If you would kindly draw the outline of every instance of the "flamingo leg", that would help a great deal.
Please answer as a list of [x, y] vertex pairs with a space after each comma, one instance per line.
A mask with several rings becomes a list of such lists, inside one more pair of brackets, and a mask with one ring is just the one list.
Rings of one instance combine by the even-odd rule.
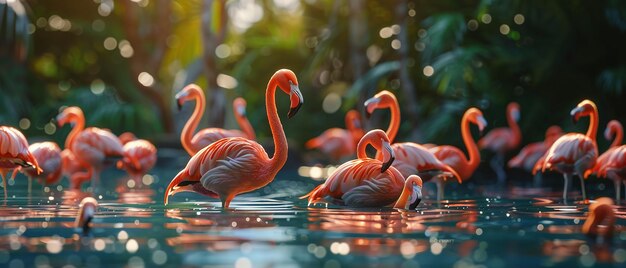
[[98, 187], [99, 187], [100, 179], [100, 171], [95, 168], [90, 166], [89, 169], [91, 169], [92, 174], [91, 183], [92, 192], [95, 192]]
[[231, 195], [227, 195], [225, 198], [221, 198], [222, 206], [223, 209], [225, 209], [229, 208], [230, 204], [232, 200], [233, 198], [234, 200], [234, 196], [232, 193]]
[[615, 177], [613, 178], [616, 194], [616, 201], [619, 202], [621, 198], [621, 184], [619, 178], [615, 178]]
[[441, 201], [443, 199], [444, 195], [444, 183], [440, 176], [437, 176], [435, 179], [435, 181], [437, 189], [437, 201]]
[[567, 194], [569, 190], [570, 186], [571, 188], [572, 175], [568, 173], [564, 173], [564, 184], [563, 197], [564, 203], [567, 203]]
[[503, 163], [504, 155], [500, 153], [498, 153], [490, 160], [490, 165], [493, 170], [496, 174], [497, 180], [499, 184], [505, 184], [506, 174], [503, 167]]
[[7, 174], [6, 171], [0, 171], [0, 177], [2, 177], [3, 188], [4, 192], [4, 199], [6, 200], [8, 198], [7, 189], [7, 185], [6, 178], [5, 178]]
[[587, 200], [586, 195], [586, 191], [583, 177], [580, 175], [578, 175], [581, 186], [581, 188], [583, 199], [583, 200]]

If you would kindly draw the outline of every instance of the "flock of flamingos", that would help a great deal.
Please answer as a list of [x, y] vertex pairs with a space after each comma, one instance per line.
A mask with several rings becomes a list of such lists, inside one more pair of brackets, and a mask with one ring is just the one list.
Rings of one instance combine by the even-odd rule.
[[[493, 129], [476, 143], [469, 129], [475, 124], [481, 132], [488, 124], [479, 108], [468, 108], [461, 121], [461, 134], [469, 155], [459, 148], [447, 145], [418, 144], [411, 142], [394, 142], [400, 123], [400, 109], [396, 98], [390, 91], [382, 91], [365, 102], [367, 117], [378, 109], [391, 109], [391, 123], [386, 131], [375, 129], [366, 133], [362, 128], [358, 111], [349, 111], [346, 116], [346, 129], [332, 128], [306, 143], [306, 148], [319, 150], [335, 161], [356, 155], [356, 159], [342, 163], [325, 181], [303, 197], [308, 199], [309, 205], [326, 200], [331, 200], [350, 207], [379, 207], [392, 206], [397, 209], [415, 209], [422, 198], [422, 182], [429, 181], [437, 183], [437, 199], [443, 198], [443, 184], [456, 180], [459, 184], [469, 179], [480, 163], [479, 148], [494, 151], [496, 155], [491, 163], [499, 179], [504, 180], [504, 153], [517, 149], [521, 140], [521, 133], [517, 123], [520, 107], [515, 103], [509, 104], [507, 110], [508, 127]], [[256, 190], [272, 182], [287, 160], [288, 144], [277, 110], [275, 96], [278, 88], [291, 97], [288, 118], [295, 116], [304, 101], [295, 75], [291, 70], [281, 69], [272, 76], [266, 88], [266, 110], [275, 148], [274, 155], [270, 157], [262, 146], [255, 141], [255, 132], [245, 116], [246, 102], [240, 97], [233, 102], [234, 112], [242, 131], [213, 128], [203, 129], [194, 134], [205, 107], [203, 92], [197, 85], [188, 85], [175, 96], [179, 109], [185, 102], [195, 101], [195, 111], [181, 132], [181, 144], [191, 157], [185, 168], [172, 179], [165, 191], [164, 204], [168, 204], [168, 198], [180, 192], [189, 191], [220, 199], [223, 208], [228, 208], [235, 195]], [[107, 130], [94, 127], [85, 128], [84, 115], [79, 107], [67, 107], [56, 118], [59, 125], [71, 124], [73, 128], [66, 140], [63, 151], [54, 142], [43, 142], [30, 145], [20, 130], [7, 126], [0, 126], [0, 171], [3, 181], [5, 200], [7, 196], [6, 176], [10, 170], [20, 171], [33, 178], [44, 184], [57, 183], [62, 175], [68, 177], [72, 188], [79, 189], [83, 183], [90, 180], [93, 189], [98, 185], [99, 175], [107, 161], [116, 160], [117, 167], [125, 170], [132, 176], [142, 176], [155, 165], [157, 157], [154, 145], [127, 132], [118, 137]], [[615, 181], [616, 200], [620, 200], [621, 181], [626, 185], [626, 146], [621, 144], [623, 127], [616, 121], [610, 122], [605, 133], [606, 139], [614, 139], [610, 149], [599, 156], [596, 140], [599, 118], [597, 107], [591, 100], [583, 100], [570, 113], [574, 122], [586, 116], [591, 120], [586, 134], [576, 133], [563, 134], [557, 125], [547, 129], [545, 141], [526, 145], [517, 156], [508, 162], [508, 166], [523, 168], [533, 172], [552, 170], [562, 173], [564, 177], [563, 200], [567, 203], [567, 194], [575, 174], [579, 177], [584, 201], [586, 197], [584, 179], [591, 175], [610, 178]], [[612, 226], [614, 221], [613, 200], [605, 197], [590, 203], [588, 220], [583, 227], [584, 232], [596, 234], [602, 225]], [[81, 204], [81, 211], [76, 224], [85, 227], [97, 209], [97, 201], [87, 197]], [[374, 159], [365, 154], [368, 144], [378, 150]]]

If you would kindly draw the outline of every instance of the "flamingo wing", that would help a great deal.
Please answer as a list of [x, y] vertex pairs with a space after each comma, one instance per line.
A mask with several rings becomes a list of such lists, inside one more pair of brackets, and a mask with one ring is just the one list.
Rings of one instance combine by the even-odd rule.
[[508, 150], [510, 146], [510, 143], [513, 139], [513, 134], [510, 129], [506, 128], [496, 128], [491, 131], [484, 137], [479, 140], [478, 144], [479, 148], [484, 149], [488, 149], [495, 152], [502, 152]]
[[15, 168], [19, 166], [31, 166], [39, 169], [37, 161], [30, 151], [28, 149], [28, 143], [24, 135], [18, 130], [12, 127], [0, 126], [0, 168], [4, 167], [7, 168]]
[[377, 178], [362, 180], [362, 183], [348, 190], [342, 197], [342, 199], [346, 205], [354, 207], [378, 207], [390, 205], [396, 201], [402, 192], [403, 179], [399, 180], [395, 177], [383, 176], [378, 175]]
[[348, 131], [344, 129], [336, 128], [332, 128], [325, 131], [319, 136], [310, 140], [306, 144], [307, 148], [317, 148], [324, 153], [330, 155], [335, 158], [338, 159], [344, 156], [348, 156], [354, 154], [355, 149], [355, 145], [353, 142], [353, 138], [352, 134]]
[[[557, 169], [562, 172], [566, 171], [571, 172], [575, 171], [579, 173], [592, 168], [595, 164], [598, 155], [597, 148], [594, 141], [582, 134], [576, 133], [570, 133], [559, 138], [550, 148], [544, 161], [543, 170], [548, 169]], [[583, 174], [578, 174], [586, 177], [587, 173]]]
[[526, 170], [532, 170], [535, 164], [546, 152], [548, 149], [544, 142], [537, 142], [526, 145], [514, 158], [508, 161], [508, 166], [512, 168], [522, 168]]
[[241, 131], [237, 130], [227, 130], [219, 128], [206, 128], [201, 130], [193, 136], [191, 142], [195, 149], [198, 151], [215, 142], [221, 139], [227, 138], [238, 137], [246, 137], [245, 133]]

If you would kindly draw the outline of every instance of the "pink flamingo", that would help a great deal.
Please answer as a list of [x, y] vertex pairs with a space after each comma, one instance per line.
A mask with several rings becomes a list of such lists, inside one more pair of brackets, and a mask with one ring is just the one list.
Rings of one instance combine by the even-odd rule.
[[44, 185], [50, 185], [58, 182], [61, 176], [62, 166], [61, 150], [57, 144], [53, 142], [46, 141], [44, 142], [31, 144], [28, 149], [33, 155], [44, 172], [39, 173], [33, 168], [26, 168], [22, 170], [28, 177], [28, 191], [31, 192], [32, 182], [32, 178], [38, 179]]
[[[400, 209], [414, 209], [419, 203], [421, 198], [422, 180], [419, 176], [415, 175], [410, 175], [406, 180], [402, 191], [400, 196], [396, 202], [393, 208]], [[417, 204], [412, 205], [409, 201], [416, 191], [417, 188], [417, 193], [418, 197]]]
[[555, 170], [564, 174], [564, 189], [563, 198], [566, 203], [567, 199], [567, 191], [571, 182], [573, 174], [579, 175], [583, 197], [586, 201], [586, 193], [583, 178], [586, 178], [591, 172], [596, 162], [598, 155], [596, 140], [596, 135], [599, 118], [597, 107], [591, 100], [585, 100], [580, 103], [570, 113], [574, 122], [578, 121], [581, 116], [590, 116], [590, 123], [586, 135], [578, 133], [569, 133], [562, 136], [551, 146], [543, 162], [542, 171], [549, 170]]
[[[6, 126], [0, 126], [0, 177], [2, 177], [5, 200], [8, 197], [7, 190], [6, 176], [10, 170], [19, 169], [23, 167], [31, 167], [35, 169], [37, 174], [40, 174], [42, 171], [36, 159], [28, 149], [29, 146], [27, 141], [23, 134], [18, 130], [12, 127]], [[12, 175], [15, 176], [15, 170]]]
[[600, 243], [609, 241], [612, 237], [614, 231], [615, 215], [613, 208], [614, 203], [610, 198], [602, 197], [597, 199], [589, 206], [587, 218], [582, 227], [582, 232], [592, 238], [598, 239]]
[[[626, 167], [626, 162], [624, 162], [623, 156], [620, 158], [620, 154], [624, 146], [620, 146], [623, 135], [623, 126], [616, 120], [611, 120], [607, 125], [604, 135], [607, 140], [613, 140], [608, 150], [597, 158], [596, 164], [593, 170], [599, 177], [610, 177], [614, 182], [616, 193], [616, 201], [619, 202], [621, 198], [621, 183], [626, 177], [626, 172], [624, 173], [618, 172]], [[624, 181], [625, 185], [626, 181]]]
[[513, 168], [522, 168], [528, 171], [532, 171], [535, 165], [546, 153], [550, 147], [559, 137], [563, 135], [562, 130], [559, 126], [553, 125], [548, 128], [545, 133], [545, 137], [544, 141], [531, 143], [523, 147], [519, 154], [517, 155], [508, 162], [508, 167]]
[[183, 104], [188, 101], [195, 100], [196, 105], [191, 116], [185, 125], [181, 133], [181, 144], [191, 157], [200, 150], [210, 144], [222, 138], [237, 137], [242, 137], [254, 140], [256, 139], [254, 131], [245, 114], [246, 103], [243, 98], [238, 98], [233, 101], [233, 108], [236, 120], [243, 131], [237, 130], [229, 130], [218, 128], [206, 128], [199, 131], [194, 135], [193, 133], [197, 127], [205, 109], [205, 96], [202, 90], [198, 85], [190, 84], [183, 88], [180, 92], [176, 94], [177, 104], [180, 110]]
[[[408, 142], [402, 143], [394, 143], [391, 145], [396, 156], [393, 166], [406, 178], [412, 174], [417, 174], [426, 181], [433, 180], [437, 185], [437, 200], [443, 199], [443, 181], [449, 177], [453, 176], [461, 183], [461, 178], [453, 168], [437, 159], [435, 155], [425, 147], [419, 144]], [[399, 129], [400, 121], [400, 111], [399, 104], [395, 95], [390, 92], [385, 90], [380, 92], [365, 102], [367, 117], [377, 109], [389, 108], [391, 111], [391, 117], [390, 124], [386, 132], [390, 140], [393, 142]]]
[[[360, 141], [357, 146], [357, 159], [349, 161], [339, 166], [329, 177], [324, 183], [318, 186], [302, 198], [308, 198], [309, 205], [328, 197], [339, 201], [348, 206], [355, 207], [378, 207], [390, 205], [397, 201], [403, 190], [405, 183], [404, 178], [397, 169], [391, 166], [394, 160], [395, 156], [388, 137], [382, 130], [375, 129], [368, 132]], [[366, 151], [367, 145], [372, 145], [376, 150], [382, 154], [382, 161], [376, 159], [368, 158]], [[412, 209], [415, 207], [421, 198], [421, 187], [411, 198]]]
[[298, 86], [297, 78], [291, 70], [281, 69], [272, 76], [266, 88], [266, 111], [274, 142], [274, 154], [271, 159], [262, 146], [255, 141], [240, 137], [236, 137], [221, 139], [202, 149], [191, 158], [186, 166], [170, 183], [166, 189], [163, 203], [168, 204], [168, 197], [182, 191], [190, 191], [213, 197], [219, 197], [223, 208], [228, 208], [232, 199], [238, 194], [252, 191], [260, 188], [271, 182], [286, 162], [288, 145], [276, 107], [275, 94], [277, 87], [290, 96], [291, 105], [288, 115], [289, 119], [296, 114], [303, 102], [303, 98]]
[[92, 178], [92, 186], [94, 189], [99, 182], [100, 171], [101, 172], [106, 159], [112, 157], [123, 157], [123, 148], [121, 143], [117, 137], [109, 131], [94, 127], [85, 128], [85, 119], [82, 110], [78, 107], [74, 106], [64, 109], [57, 117], [57, 121], [60, 127], [67, 123], [71, 123], [74, 127], [66, 139], [66, 147], [68, 144], [71, 151], [79, 162], [82, 162], [82, 166], [86, 166]]
[[448, 145], [439, 146], [429, 149], [440, 160], [445, 164], [450, 166], [459, 174], [460, 178], [464, 181], [470, 178], [480, 163], [480, 155], [476, 143], [473, 139], [470, 130], [470, 123], [476, 124], [481, 132], [487, 126], [487, 122], [483, 116], [482, 112], [476, 108], [469, 108], [464, 114], [461, 121], [461, 132], [463, 140], [469, 154], [469, 158], [466, 157], [463, 151], [456, 147]]
[[359, 113], [355, 110], [349, 110], [345, 117], [346, 129], [335, 128], [331, 128], [325, 131], [319, 136], [307, 141], [305, 145], [307, 149], [312, 149], [317, 148], [325, 154], [330, 156], [335, 161], [339, 161], [341, 158], [353, 155], [357, 144], [364, 134], [364, 132], [361, 126], [361, 121]]
[[86, 197], [81, 200], [79, 207], [79, 212], [75, 220], [75, 225], [74, 223], [75, 228], [82, 228], [84, 234], [87, 234], [90, 228], [89, 224], [92, 220], [96, 212], [98, 207], [98, 203], [96, 199], [92, 197]]
[[146, 173], [153, 168], [157, 160], [157, 149], [153, 144], [146, 140], [142, 139], [137, 139], [131, 132], [126, 132], [119, 136], [123, 143], [123, 147], [124, 155], [123, 159], [117, 162], [117, 168], [126, 170], [132, 177], [136, 178]]
[[478, 145], [480, 149], [487, 149], [494, 152], [496, 155], [490, 162], [492, 169], [496, 172], [497, 178], [499, 183], [504, 183], [506, 176], [503, 166], [504, 164], [504, 159], [506, 152], [516, 149], [520, 145], [521, 139], [521, 131], [516, 121], [519, 121], [520, 113], [519, 106], [516, 102], [512, 102], [507, 105], [507, 112], [506, 116], [509, 127], [496, 128], [488, 132], [484, 137], [479, 140]]

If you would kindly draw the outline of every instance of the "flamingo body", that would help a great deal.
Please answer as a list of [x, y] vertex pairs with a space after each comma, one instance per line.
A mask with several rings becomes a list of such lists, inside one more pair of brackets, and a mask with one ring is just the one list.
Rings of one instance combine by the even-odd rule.
[[7, 193], [6, 176], [9, 170], [20, 169], [23, 167], [33, 167], [36, 171], [38, 173], [42, 172], [37, 160], [34, 156], [28, 149], [29, 146], [27, 141], [23, 134], [18, 130], [12, 127], [4, 126], [0, 126], [0, 177], [2, 177], [4, 193], [5, 199], [6, 199], [8, 195]]
[[42, 170], [41, 174], [37, 174], [36, 170], [31, 168], [25, 169], [24, 172], [30, 177], [42, 180], [42, 183], [48, 185], [58, 182], [61, 176], [62, 170], [62, 164], [61, 151], [58, 145], [53, 142], [42, 142], [29, 145], [29, 150], [37, 160]]
[[330, 156], [333, 160], [337, 161], [342, 158], [354, 155], [358, 143], [364, 134], [364, 132], [361, 127], [360, 116], [356, 110], [349, 110], [345, 117], [345, 122], [347, 129], [333, 128], [328, 129], [319, 136], [309, 140], [305, 145], [308, 149], [312, 149], [316, 148], [325, 154]]
[[528, 171], [533, 171], [537, 163], [541, 160], [541, 161], [545, 160], [544, 156], [555, 141], [562, 135], [562, 129], [558, 126], [550, 126], [546, 131], [545, 137], [544, 141], [531, 143], [523, 147], [521, 151], [513, 158], [508, 162], [508, 166], [512, 168], [520, 168], [524, 169]]
[[124, 156], [122, 160], [118, 161], [118, 168], [122, 168], [126, 170], [129, 174], [134, 175], [140, 175], [144, 174], [148, 171], [153, 168], [156, 163], [157, 159], [157, 149], [153, 144], [146, 140], [139, 139], [137, 140], [130, 141], [123, 145], [123, 154]]
[[425, 172], [434, 171], [438, 173], [443, 172], [449, 172], [461, 183], [462, 181], [460, 175], [453, 169], [439, 160], [431, 151], [419, 144], [409, 142], [395, 143], [391, 145], [397, 158], [391, 166], [395, 167], [405, 178], [413, 174], [417, 174]]

